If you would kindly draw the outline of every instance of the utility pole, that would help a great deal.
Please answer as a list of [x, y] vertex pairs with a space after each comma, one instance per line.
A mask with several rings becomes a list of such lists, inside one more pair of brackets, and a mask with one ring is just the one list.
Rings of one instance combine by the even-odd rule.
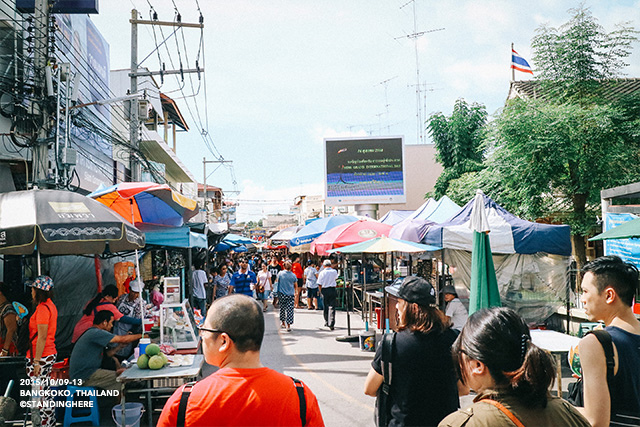
[[[34, 45], [35, 87], [41, 91], [39, 96], [44, 97], [47, 93], [46, 68], [48, 64], [49, 36], [49, 0], [36, 0], [34, 6], [34, 16], [35, 36]], [[34, 105], [34, 108], [38, 108], [38, 113], [40, 116], [40, 122], [39, 133], [36, 144], [32, 153], [33, 180], [35, 187], [46, 184], [48, 164], [48, 144], [46, 140], [48, 136], [49, 122], [49, 115], [44, 102], [39, 106]]]
[[[180, 74], [184, 81], [184, 73], [197, 73], [200, 78], [200, 73], [204, 72], [204, 68], [199, 67], [196, 60], [196, 69], [183, 69], [181, 62], [179, 70], [162, 70], [153, 72], [147, 71], [139, 71], [138, 66], [138, 25], [149, 25], [173, 27], [195, 28], [204, 29], [202, 15], [199, 23], [184, 23], [179, 20], [173, 22], [169, 21], [160, 21], [156, 20], [154, 15], [154, 20], [144, 20], [138, 19], [138, 11], [132, 8], [130, 21], [131, 25], [131, 72], [129, 73], [130, 79], [130, 94], [137, 94], [138, 88], [137, 77], [158, 75], [162, 76], [170, 74]], [[140, 130], [139, 109], [139, 103], [138, 99], [134, 98], [129, 103], [130, 135], [130, 142], [136, 151], [139, 147], [138, 135]], [[140, 181], [140, 167], [136, 157], [137, 154], [130, 153], [130, 159], [131, 181]]]
[[234, 163], [231, 161], [227, 161], [222, 159], [220, 160], [216, 160], [210, 161], [206, 160], [206, 157], [203, 157], [203, 203], [205, 211], [205, 223], [208, 224], [209, 222], [208, 210], [207, 195], [207, 180], [206, 165], [209, 163], [216, 164]]

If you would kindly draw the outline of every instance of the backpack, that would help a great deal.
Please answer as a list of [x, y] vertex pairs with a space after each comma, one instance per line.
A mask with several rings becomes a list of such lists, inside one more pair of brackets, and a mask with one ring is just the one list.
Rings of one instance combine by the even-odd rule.
[[381, 343], [381, 355], [383, 382], [378, 390], [376, 400], [376, 409], [375, 416], [376, 426], [381, 427], [388, 426], [391, 420], [391, 412], [392, 402], [390, 394], [390, 390], [392, 378], [393, 353], [395, 345], [396, 332], [384, 334]]
[[[611, 336], [606, 330], [595, 330], [587, 333], [589, 334], [593, 334], [599, 341], [603, 348], [605, 355], [607, 370], [607, 383], [610, 385], [614, 375], [614, 369], [615, 363]], [[579, 407], [584, 407], [584, 389], [583, 378], [581, 377], [578, 381], [568, 385], [568, 395], [567, 400], [573, 405]]]
[[[22, 318], [20, 323], [18, 325], [18, 336], [16, 346], [19, 355], [26, 356], [27, 352], [32, 348], [32, 340], [37, 336], [37, 332], [30, 336], [29, 325], [31, 317], [35, 312], [35, 309], [33, 312], [29, 312], [26, 316]], [[51, 314], [49, 307], [45, 303], [45, 306], [49, 312]], [[32, 352], [32, 358], [34, 355], [32, 350]]]

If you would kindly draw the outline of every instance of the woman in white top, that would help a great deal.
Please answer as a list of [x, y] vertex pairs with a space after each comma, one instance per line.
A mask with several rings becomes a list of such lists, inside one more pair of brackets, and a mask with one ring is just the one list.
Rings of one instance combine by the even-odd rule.
[[262, 301], [263, 307], [263, 311], [266, 312], [267, 310], [267, 302], [270, 293], [272, 289], [271, 276], [270, 272], [268, 270], [268, 265], [263, 262], [261, 270], [257, 275], [258, 281], [256, 289], [256, 294], [258, 300]]

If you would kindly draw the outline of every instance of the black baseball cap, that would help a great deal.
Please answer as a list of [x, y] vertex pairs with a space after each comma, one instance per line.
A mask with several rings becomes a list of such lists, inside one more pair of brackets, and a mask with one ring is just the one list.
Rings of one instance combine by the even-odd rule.
[[429, 282], [423, 278], [415, 276], [406, 277], [400, 286], [387, 286], [385, 289], [388, 293], [405, 300], [410, 303], [416, 303], [422, 306], [429, 306], [436, 303], [436, 295], [435, 290]]

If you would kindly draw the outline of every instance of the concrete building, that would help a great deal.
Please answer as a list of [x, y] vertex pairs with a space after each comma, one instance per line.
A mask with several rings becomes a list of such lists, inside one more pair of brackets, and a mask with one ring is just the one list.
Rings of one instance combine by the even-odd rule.
[[433, 190], [437, 179], [443, 171], [442, 165], [436, 162], [436, 152], [435, 145], [431, 144], [424, 145], [405, 145], [405, 157], [406, 191], [406, 203], [402, 204], [379, 204], [378, 219], [391, 210], [414, 210], [421, 206], [425, 200], [425, 194]]

